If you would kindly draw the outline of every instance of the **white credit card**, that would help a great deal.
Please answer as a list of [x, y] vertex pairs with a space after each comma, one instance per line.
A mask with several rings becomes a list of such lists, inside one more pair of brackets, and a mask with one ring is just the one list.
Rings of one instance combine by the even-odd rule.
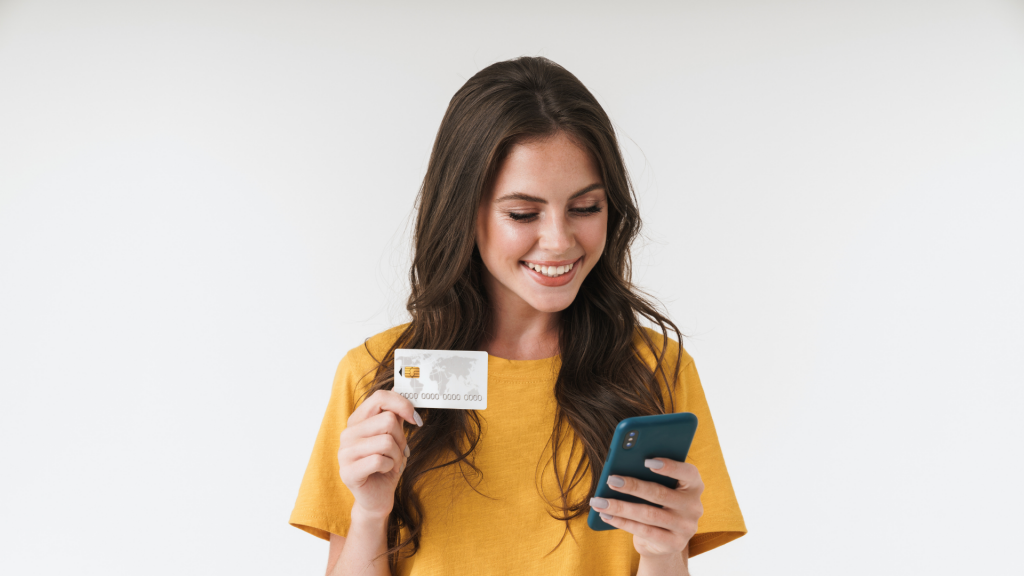
[[395, 362], [394, 391], [409, 399], [415, 407], [484, 410], [487, 404], [488, 354], [483, 351], [396, 349], [394, 353]]

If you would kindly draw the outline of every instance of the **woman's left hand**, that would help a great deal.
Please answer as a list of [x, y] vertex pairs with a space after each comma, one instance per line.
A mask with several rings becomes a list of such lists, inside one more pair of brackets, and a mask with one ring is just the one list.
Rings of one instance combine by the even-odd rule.
[[700, 498], [704, 486], [697, 468], [691, 464], [663, 458], [647, 459], [644, 464], [655, 472], [678, 480], [678, 486], [673, 489], [657, 483], [629, 477], [609, 476], [608, 485], [618, 492], [635, 496], [663, 507], [612, 499], [592, 498], [589, 505], [599, 512], [603, 521], [634, 535], [634, 546], [641, 556], [658, 557], [678, 554], [684, 550], [697, 530], [697, 523], [703, 512]]

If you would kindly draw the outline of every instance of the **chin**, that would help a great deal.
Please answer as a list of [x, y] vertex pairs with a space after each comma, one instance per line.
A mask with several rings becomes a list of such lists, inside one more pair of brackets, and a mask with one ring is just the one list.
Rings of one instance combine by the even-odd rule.
[[558, 298], [549, 298], [527, 299], [527, 302], [538, 311], [552, 313], [561, 311], [569, 307], [575, 299], [577, 292], [573, 292], [570, 296]]

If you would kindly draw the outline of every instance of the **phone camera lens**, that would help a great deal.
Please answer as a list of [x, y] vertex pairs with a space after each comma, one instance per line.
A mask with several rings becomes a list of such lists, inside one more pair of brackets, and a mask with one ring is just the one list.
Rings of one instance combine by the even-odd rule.
[[622, 446], [625, 449], [631, 449], [636, 442], [638, 438], [638, 430], [632, 430], [627, 433], [627, 436], [624, 440]]

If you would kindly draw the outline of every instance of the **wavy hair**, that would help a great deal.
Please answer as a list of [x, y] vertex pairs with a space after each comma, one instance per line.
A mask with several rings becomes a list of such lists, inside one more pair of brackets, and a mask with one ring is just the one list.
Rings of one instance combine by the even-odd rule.
[[[380, 359], [374, 377], [361, 398], [394, 385], [394, 349], [475, 350], [488, 339], [492, 311], [482, 279], [483, 264], [475, 242], [477, 208], [504, 158], [515, 144], [563, 132], [597, 161], [609, 204], [606, 249], [582, 283], [575, 300], [560, 313], [559, 346], [561, 366], [553, 389], [558, 408], [549, 443], [559, 496], [547, 512], [567, 524], [557, 548], [571, 530], [569, 522], [587, 512], [616, 424], [625, 417], [674, 412], [671, 393], [676, 375], [668, 379], [662, 366], [668, 345], [668, 326], [681, 344], [680, 330], [656, 308], [653, 298], [632, 285], [630, 248], [642, 225], [635, 196], [611, 122], [597, 100], [573, 74], [544, 57], [522, 57], [489, 65], [470, 78], [453, 96], [439, 128], [418, 198], [407, 310], [413, 319]], [[389, 563], [393, 570], [402, 553], [415, 554], [419, 549], [424, 510], [415, 487], [431, 471], [456, 464], [475, 491], [470, 475], [480, 476], [471, 454], [480, 440], [480, 417], [475, 411], [421, 408], [424, 424], [421, 428], [405, 424], [412, 453], [397, 487], [387, 533]], [[644, 362], [634, 341], [636, 336], [653, 352], [657, 347], [639, 322], [642, 317], [657, 325], [664, 336], [654, 370]], [[667, 402], [654, 375], [658, 370], [669, 387]], [[589, 482], [586, 496], [574, 500], [571, 495], [584, 482]], [[682, 359], [679, 345], [675, 367]]]

